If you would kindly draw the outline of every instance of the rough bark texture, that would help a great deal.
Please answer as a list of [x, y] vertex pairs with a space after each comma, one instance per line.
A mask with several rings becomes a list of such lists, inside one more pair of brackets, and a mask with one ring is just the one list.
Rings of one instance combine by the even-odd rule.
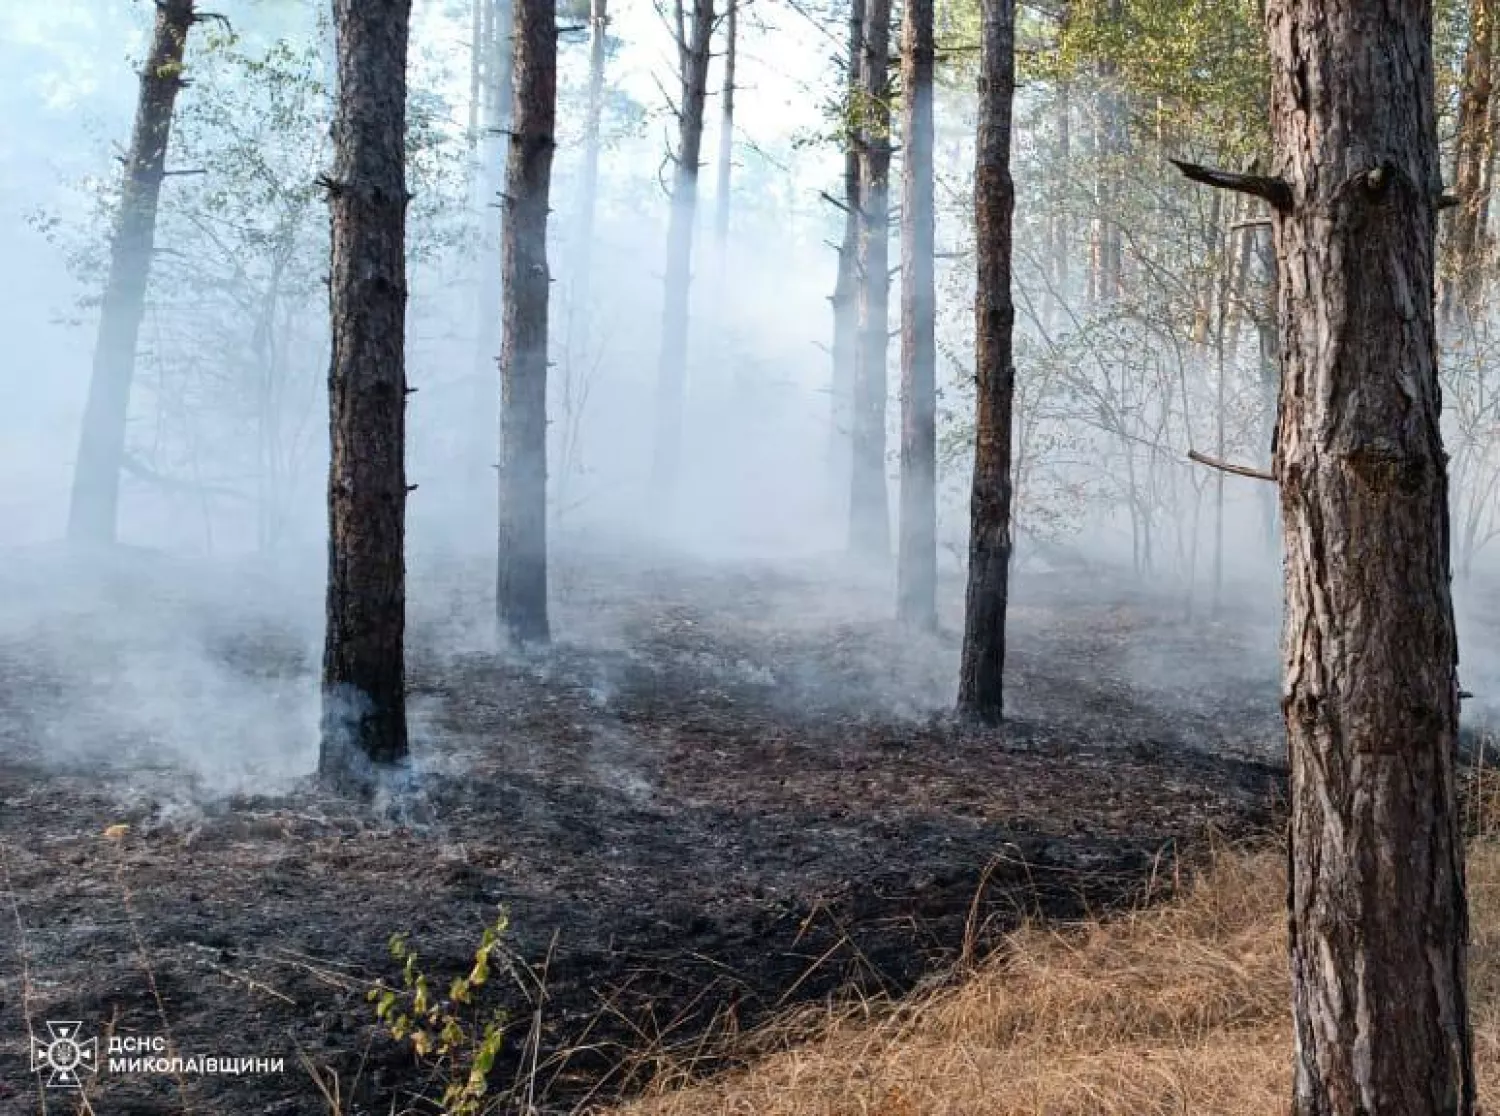
[[738, 13], [738, 0], [727, 0], [725, 57], [725, 66], [717, 165], [715, 231], [721, 265], [726, 257], [731, 205], [731, 178], [733, 145]]
[[331, 456], [328, 487], [329, 549], [320, 775], [335, 785], [364, 791], [373, 784], [377, 764], [393, 764], [408, 753], [404, 703], [404, 525], [407, 488], [404, 469], [405, 216], [408, 199], [405, 180], [405, 83], [410, 0], [333, 0], [339, 69], [333, 171], [326, 181], [332, 220], [330, 283], [332, 354], [329, 377]]
[[556, 105], [556, 0], [517, 0], [514, 42], [515, 70], [515, 119], [511, 135], [507, 180], [507, 217], [503, 249], [504, 316], [503, 320], [499, 545], [497, 608], [500, 624], [516, 643], [544, 643], [549, 639], [547, 559], [546, 454], [549, 273], [545, 246]]
[[1278, 261], [1282, 386], [1274, 468], [1281, 496], [1286, 600], [1283, 703], [1291, 767], [1289, 928], [1296, 1048], [1294, 1111], [1300, 1116], [1467, 1116], [1475, 1105], [1466, 987], [1467, 916], [1460, 828], [1454, 801], [1457, 654], [1449, 586], [1449, 534], [1434, 323], [1434, 243], [1440, 179], [1435, 118], [1431, 2], [1269, 0], [1266, 17], [1273, 61], [1272, 111], [1277, 173], [1290, 187], [1290, 204], [1272, 217]]
[[1449, 219], [1442, 287], [1443, 318], [1450, 320], [1476, 313], [1484, 287], [1487, 240], [1486, 230], [1489, 192], [1489, 168], [1493, 159], [1494, 139], [1491, 124], [1492, 77], [1495, 33], [1493, 0], [1470, 0], [1468, 7], [1469, 37], [1464, 59], [1456, 141], [1454, 191], [1459, 204]]
[[838, 252], [837, 278], [831, 301], [833, 318], [830, 436], [829, 443], [833, 490], [841, 501], [849, 492], [852, 451], [853, 399], [858, 323], [859, 249], [861, 186], [860, 134], [853, 111], [859, 100], [865, 0], [849, 0], [843, 189], [844, 229]]
[[888, 561], [890, 548], [886, 458], [887, 359], [889, 336], [889, 168], [891, 156], [889, 90], [890, 0], [867, 0], [864, 20], [859, 112], [861, 124], [860, 157], [861, 194], [858, 260], [858, 324], [853, 395], [849, 546], [852, 553], [868, 558]]
[[112, 544], [116, 538], [120, 472], [124, 456], [128, 409], [153, 250], [158, 207], [175, 100], [184, 83], [182, 73], [186, 38], [195, 18], [193, 0], [159, 0], [152, 42], [142, 75], [138, 103], [114, 233], [70, 502], [68, 538], [77, 544]]
[[1012, 218], [1015, 193], [1009, 165], [1014, 78], [1014, 0], [981, 0], [981, 50], [975, 178], [976, 282], [976, 441], [971, 500], [969, 568], [958, 702], [960, 716], [993, 723], [1002, 716], [1008, 574], [1011, 551], [1013, 352], [1014, 305], [1011, 292]]
[[679, 56], [682, 64], [679, 115], [680, 130], [669, 222], [656, 414], [657, 421], [651, 485], [657, 511], [670, 518], [680, 461], [685, 393], [692, 249], [714, 10], [713, 0], [693, 0], [691, 30], [679, 32]]
[[899, 619], [924, 629], [936, 628], [936, 354], [935, 329], [933, 114], [934, 0], [907, 0], [903, 25], [902, 56], [903, 119], [901, 355], [902, 434], [897, 609]]

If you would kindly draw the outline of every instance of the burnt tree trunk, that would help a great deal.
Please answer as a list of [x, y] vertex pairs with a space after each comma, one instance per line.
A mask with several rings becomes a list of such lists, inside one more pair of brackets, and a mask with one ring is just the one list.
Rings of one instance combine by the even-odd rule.
[[404, 701], [404, 526], [407, 489], [404, 464], [405, 402], [405, 217], [408, 200], [405, 175], [406, 72], [410, 0], [333, 0], [338, 67], [337, 109], [333, 127], [334, 168], [325, 182], [331, 213], [330, 297], [332, 350], [329, 378], [331, 453], [328, 484], [329, 557], [322, 687], [321, 777], [338, 786], [367, 792], [373, 786], [376, 764], [394, 764], [408, 751]]
[[1469, 39], [1463, 62], [1456, 143], [1454, 194], [1459, 204], [1449, 220], [1444, 273], [1441, 285], [1443, 318], [1450, 321], [1476, 313], [1484, 286], [1489, 182], [1488, 170], [1494, 149], [1491, 121], [1492, 78], [1495, 32], [1492, 0], [1469, 0]]
[[727, 0], [726, 21], [725, 66], [717, 166], [715, 229], [718, 253], [721, 266], [726, 262], [731, 203], [731, 182], [734, 124], [738, 13], [738, 0]]
[[69, 510], [68, 538], [77, 544], [106, 545], [116, 541], [120, 472], [124, 457], [129, 403], [153, 251], [158, 208], [175, 100], [184, 83], [182, 75], [185, 46], [190, 28], [196, 20], [193, 0], [158, 0], [151, 47], [141, 77], [140, 92], [112, 242], [87, 402], [82, 424]]
[[922, 629], [936, 628], [936, 353], [935, 330], [933, 112], [934, 0], [907, 0], [903, 25], [902, 60], [903, 118], [901, 356], [902, 437], [898, 570], [898, 618]]
[[865, 0], [850, 0], [844, 129], [843, 211], [845, 224], [839, 249], [836, 283], [831, 299], [833, 318], [830, 434], [829, 443], [833, 489], [841, 498], [849, 492], [849, 468], [852, 461], [853, 398], [858, 330], [859, 251], [861, 188], [860, 130], [858, 114]]
[[546, 457], [549, 272], [545, 245], [556, 104], [556, 0], [517, 0], [514, 41], [515, 119], [510, 138], [506, 195], [507, 215], [502, 255], [504, 303], [503, 325], [497, 612], [502, 629], [518, 644], [546, 643], [549, 639], [547, 557]]
[[1434, 321], [1434, 244], [1441, 184], [1435, 116], [1431, 2], [1269, 0], [1266, 16], [1273, 61], [1272, 116], [1277, 174], [1286, 186], [1272, 224], [1278, 263], [1282, 385], [1274, 470], [1281, 496], [1286, 599], [1283, 700], [1291, 767], [1289, 929], [1296, 1050], [1294, 1110], [1299, 1116], [1470, 1114], [1475, 1101], [1466, 983], [1467, 916], [1462, 841], [1454, 787], [1457, 652], [1450, 589], [1449, 525]]
[[681, 85], [679, 104], [679, 136], [668, 230], [661, 345], [659, 358], [655, 441], [651, 485], [656, 508], [670, 520], [680, 464], [685, 398], [692, 251], [714, 7], [714, 0], [693, 0], [691, 30], [677, 30]]
[[1013, 184], [1009, 162], [1014, 81], [1014, 0], [981, 0], [981, 48], [975, 178], [976, 278], [976, 391], [975, 452], [970, 513], [969, 568], [958, 699], [959, 715], [982, 722], [997, 723], [1003, 714], [1003, 677], [1009, 565], [1011, 553], [1013, 354], [1014, 303], [1011, 295]]
[[858, 277], [858, 322], [853, 393], [849, 550], [860, 557], [888, 560], [890, 547], [886, 459], [887, 362], [889, 335], [889, 168], [891, 156], [889, 82], [890, 0], [866, 0], [859, 102], [861, 199], [857, 265]]

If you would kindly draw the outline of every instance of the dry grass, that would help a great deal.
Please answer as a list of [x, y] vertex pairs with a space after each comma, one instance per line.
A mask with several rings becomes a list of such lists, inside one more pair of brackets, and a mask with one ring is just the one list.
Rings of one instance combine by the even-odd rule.
[[[1284, 950], [1284, 865], [1277, 852], [1224, 851], [1210, 870], [1171, 903], [1074, 930], [1025, 929], [1014, 936], [1008, 949], [961, 982], [883, 1009], [872, 1005], [826, 1021], [816, 1041], [788, 1047], [739, 1072], [697, 1083], [670, 1082], [617, 1116], [1092, 1116], [1182, 1114], [1265, 1116], [1289, 1111], [1291, 1043]], [[1469, 874], [1474, 935], [1471, 976], [1481, 1096], [1487, 1111], [1500, 1103], [1500, 843], [1484, 838], [1470, 847]]]

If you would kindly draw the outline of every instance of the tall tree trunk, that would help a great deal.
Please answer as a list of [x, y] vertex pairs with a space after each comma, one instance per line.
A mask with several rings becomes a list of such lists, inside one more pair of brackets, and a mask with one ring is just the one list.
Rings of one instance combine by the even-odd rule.
[[886, 561], [890, 550], [886, 455], [887, 359], [889, 338], [889, 168], [891, 156], [889, 82], [890, 0], [866, 0], [859, 113], [861, 122], [861, 212], [858, 260], [858, 324], [854, 380], [849, 544], [852, 554]]
[[490, 485], [494, 460], [495, 377], [499, 359], [501, 303], [503, 293], [501, 256], [506, 212], [500, 193], [505, 173], [506, 132], [511, 124], [514, 0], [485, 0], [485, 16], [475, 49], [480, 53], [480, 133], [477, 146], [476, 200], [480, 224], [480, 279], [476, 319], [478, 324], [474, 354], [474, 402], [470, 413], [473, 448], [469, 455], [472, 483], [479, 489]]
[[714, 7], [714, 0], [694, 0], [691, 30], [678, 29], [681, 88], [679, 108], [679, 139], [669, 221], [662, 330], [656, 406], [656, 434], [651, 483], [655, 506], [664, 517], [671, 518], [680, 463], [685, 395], [692, 251]]
[[1283, 379], [1275, 463], [1283, 514], [1286, 605], [1283, 702], [1291, 765], [1289, 931], [1296, 1047], [1294, 1111], [1300, 1116], [1471, 1114], [1475, 1101], [1466, 983], [1467, 916], [1461, 831], [1455, 806], [1454, 759], [1458, 707], [1445, 455], [1442, 448], [1434, 314], [1435, 227], [1441, 185], [1435, 117], [1431, 2], [1268, 0], [1266, 16], [1273, 60], [1272, 119], [1277, 173], [1289, 189], [1272, 223], [1280, 274], [1279, 311]]
[[607, 0], [591, 0], [591, 21], [589, 71], [582, 168], [580, 176], [576, 248], [574, 256], [572, 283], [573, 316], [586, 315], [590, 280], [591, 254], [596, 207], [608, 21]]
[[833, 321], [830, 432], [829, 445], [833, 490], [841, 498], [849, 493], [852, 456], [853, 399], [858, 326], [859, 252], [861, 189], [861, 135], [859, 117], [865, 0], [849, 0], [848, 44], [844, 125], [844, 155], [843, 188], [844, 228], [839, 250], [836, 283], [831, 299]]
[[329, 546], [320, 775], [334, 785], [367, 792], [374, 785], [375, 764], [394, 764], [408, 754], [404, 698], [404, 523], [407, 490], [404, 465], [405, 401], [405, 217], [408, 200], [405, 175], [406, 72], [410, 0], [333, 0], [338, 63], [338, 96], [333, 132], [335, 167], [325, 182], [331, 211], [332, 241], [330, 283], [332, 354], [329, 377], [331, 453], [328, 488]]
[[733, 148], [737, 42], [738, 0], [727, 0], [725, 67], [717, 165], [715, 229], [718, 252], [721, 265], [726, 261], [731, 202], [731, 173]]
[[69, 509], [68, 538], [77, 544], [113, 544], [117, 530], [120, 471], [124, 457], [129, 402], [152, 257], [159, 200], [175, 100], [183, 84], [183, 59], [188, 32], [196, 19], [193, 0], [158, 0], [151, 47], [141, 77], [140, 92], [114, 232], [96, 342], [90, 386], [80, 436]]
[[901, 357], [902, 412], [900, 532], [898, 554], [898, 618], [923, 629], [936, 628], [936, 359], [935, 326], [933, 114], [934, 0], [907, 0], [903, 25], [902, 56], [903, 119]]
[[547, 267], [546, 232], [556, 106], [556, 0], [517, 0], [515, 27], [515, 119], [510, 138], [507, 183], [507, 215], [503, 251], [504, 330], [501, 363], [502, 374], [499, 560], [497, 580], [497, 612], [502, 627], [517, 644], [545, 643], [549, 638], [547, 591], [546, 454], [549, 272]]
[[981, 0], [981, 47], [975, 177], [976, 289], [976, 387], [975, 454], [971, 496], [969, 569], [958, 700], [959, 715], [983, 722], [999, 722], [1003, 712], [1003, 677], [1009, 564], [1011, 555], [1013, 352], [1014, 307], [1011, 290], [1014, 189], [1009, 162], [1014, 81], [1014, 0]]
[[1469, 0], [1469, 38], [1463, 64], [1457, 129], [1454, 192], [1459, 205], [1449, 220], [1444, 272], [1441, 284], [1443, 318], [1449, 322], [1477, 311], [1484, 284], [1489, 178], [1487, 173], [1494, 149], [1494, 138], [1490, 127], [1495, 35], [1493, 0]]

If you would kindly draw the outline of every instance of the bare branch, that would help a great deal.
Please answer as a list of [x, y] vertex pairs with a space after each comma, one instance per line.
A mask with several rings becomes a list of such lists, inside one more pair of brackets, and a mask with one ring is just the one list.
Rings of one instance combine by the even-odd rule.
[[851, 207], [845, 202], [835, 198], [825, 191], [819, 191], [819, 195], [821, 199], [832, 205], [837, 209], [847, 214], [851, 213]]
[[216, 22], [220, 24], [227, 34], [233, 34], [233, 27], [228, 17], [222, 13], [203, 11], [193, 12], [192, 23]]
[[1203, 454], [1195, 450], [1189, 450], [1187, 455], [1189, 459], [1197, 463], [1234, 475], [1275, 483], [1275, 478], [1271, 473], [1253, 468], [1221, 461]]

